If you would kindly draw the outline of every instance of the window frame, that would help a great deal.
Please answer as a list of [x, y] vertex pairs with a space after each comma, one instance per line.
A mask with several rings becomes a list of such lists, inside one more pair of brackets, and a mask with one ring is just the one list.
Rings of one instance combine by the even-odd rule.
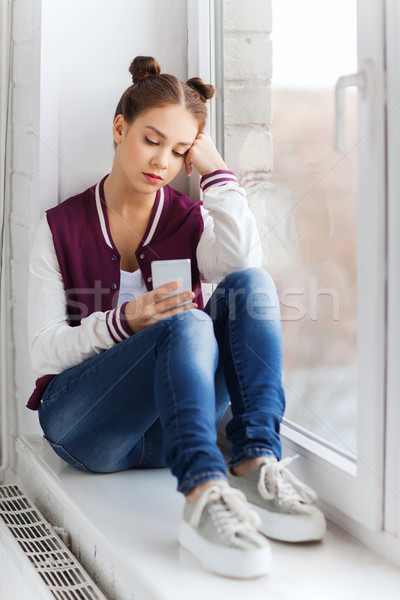
[[[214, 44], [211, 40], [215, 39], [214, 24], [214, 11], [215, 9], [214, 0], [187, 0], [188, 53], [188, 79], [192, 77], [201, 77], [205, 82], [215, 85], [215, 63]], [[194, 172], [189, 181], [189, 194], [193, 201], [200, 201], [200, 176]], [[215, 139], [215, 102], [211, 101], [210, 105], [208, 118], [205, 130]]]
[[387, 90], [388, 184], [388, 326], [386, 430], [385, 501], [384, 529], [399, 540], [400, 536], [400, 479], [398, 461], [400, 453], [400, 441], [398, 433], [400, 426], [400, 403], [398, 399], [400, 386], [400, 370], [398, 364], [400, 353], [400, 316], [398, 308], [398, 301], [400, 294], [400, 238], [398, 234], [400, 219], [400, 206], [398, 200], [400, 192], [400, 175], [397, 158], [400, 152], [400, 108], [399, 104], [400, 92], [400, 42], [399, 38], [400, 22], [400, 8], [397, 0], [386, 0], [386, 44]]

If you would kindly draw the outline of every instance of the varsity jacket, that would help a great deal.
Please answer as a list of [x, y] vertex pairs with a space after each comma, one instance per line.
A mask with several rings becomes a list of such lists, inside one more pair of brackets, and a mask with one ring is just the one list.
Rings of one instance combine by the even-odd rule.
[[[28, 408], [36, 410], [45, 389], [53, 377], [133, 335], [125, 317], [126, 302], [118, 306], [120, 279], [120, 255], [112, 239], [103, 191], [104, 177], [98, 184], [50, 209], [42, 218], [36, 231], [30, 257], [28, 288], [28, 332], [30, 353], [33, 370], [37, 378], [35, 388], [27, 403]], [[136, 251], [136, 258], [147, 289], [152, 290], [151, 261], [160, 259], [191, 258], [192, 287], [199, 309], [204, 307], [201, 289], [201, 282], [218, 282], [232, 271], [249, 266], [261, 266], [262, 253], [254, 217], [248, 208], [244, 191], [239, 185], [234, 174], [228, 171], [217, 171], [201, 177], [203, 201], [193, 202], [185, 195], [166, 185], [158, 191], [146, 231]]]

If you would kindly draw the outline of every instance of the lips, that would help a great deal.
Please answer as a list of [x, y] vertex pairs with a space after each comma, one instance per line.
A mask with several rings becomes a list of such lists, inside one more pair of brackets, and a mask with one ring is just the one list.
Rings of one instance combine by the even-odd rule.
[[162, 181], [162, 177], [159, 176], [155, 174], [149, 173], [144, 173], [143, 171], [143, 174], [147, 181], [153, 184], [158, 184]]

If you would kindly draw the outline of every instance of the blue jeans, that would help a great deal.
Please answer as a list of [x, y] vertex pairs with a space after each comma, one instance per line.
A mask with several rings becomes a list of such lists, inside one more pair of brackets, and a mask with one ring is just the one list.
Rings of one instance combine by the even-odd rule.
[[226, 427], [227, 438], [232, 444], [230, 465], [234, 466], [249, 458], [269, 454], [281, 457], [279, 430], [285, 406], [285, 399], [281, 381], [282, 361], [282, 342], [279, 306], [276, 289], [271, 277], [262, 269], [250, 268], [230, 273], [217, 287], [203, 311], [192, 309], [157, 322], [113, 347], [61, 373], [52, 379], [45, 391], [39, 409], [39, 418], [45, 437], [58, 455], [68, 463], [83, 470], [103, 473], [135, 468], [169, 467], [178, 480], [178, 489], [185, 494], [195, 486], [209, 479], [226, 477], [226, 464], [216, 442], [216, 426], [231, 403], [233, 417]]

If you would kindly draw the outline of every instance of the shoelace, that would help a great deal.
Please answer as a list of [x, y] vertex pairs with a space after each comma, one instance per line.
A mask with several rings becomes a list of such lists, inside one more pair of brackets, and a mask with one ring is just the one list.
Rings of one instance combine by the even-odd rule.
[[253, 511], [245, 506], [246, 498], [241, 491], [234, 489], [227, 485], [223, 487], [217, 485], [213, 485], [206, 489], [198, 501], [190, 520], [192, 526], [196, 528], [199, 524], [203, 513], [208, 504], [213, 519], [221, 536], [229, 541], [235, 540], [235, 544], [243, 547], [247, 547], [248, 543], [240, 538], [240, 534], [244, 535], [247, 539], [254, 542], [255, 544], [260, 545], [257, 529], [260, 524], [259, 516]]
[[[261, 467], [258, 485], [258, 490], [261, 496], [267, 500], [272, 500], [276, 498], [282, 503], [292, 503], [301, 502], [307, 504], [314, 504], [318, 499], [316, 493], [308, 486], [299, 480], [286, 468], [291, 462], [299, 457], [299, 454], [294, 456], [286, 458], [280, 461], [275, 461], [269, 460]], [[266, 483], [268, 481], [268, 489]]]

